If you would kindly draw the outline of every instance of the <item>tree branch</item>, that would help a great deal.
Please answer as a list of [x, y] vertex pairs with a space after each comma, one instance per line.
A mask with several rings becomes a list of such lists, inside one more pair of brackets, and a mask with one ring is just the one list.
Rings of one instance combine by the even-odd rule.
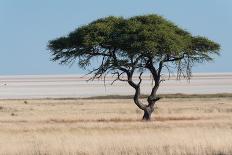
[[142, 71], [139, 76], [139, 83], [136, 85], [139, 85], [139, 87], [142, 81], [142, 77], [141, 77], [143, 73]]
[[183, 59], [185, 54], [182, 55], [184, 56], [178, 57], [172, 56], [172, 57], [171, 59], [169, 55], [168, 54], [165, 60], [162, 62], [168, 62], [177, 61]]
[[124, 79], [121, 78], [121, 74], [122, 75], [126, 72], [120, 72], [122, 73], [116, 72], [112, 73], [114, 76], [116, 73], [117, 77], [116, 79], [112, 81], [111, 85], [115, 84], [113, 83], [119, 80], [119, 81], [123, 81], [126, 82], [124, 81], [128, 82], [128, 80]]
[[142, 74], [141, 72], [139, 78], [140, 80], [138, 84], [134, 83], [132, 79], [133, 73], [134, 72], [128, 74], [128, 81], [129, 85], [133, 87], [135, 89], [134, 102], [140, 109], [144, 110], [146, 109], [146, 105], [141, 102], [139, 98], [140, 98], [140, 85], [142, 81], [142, 77], [141, 79]]

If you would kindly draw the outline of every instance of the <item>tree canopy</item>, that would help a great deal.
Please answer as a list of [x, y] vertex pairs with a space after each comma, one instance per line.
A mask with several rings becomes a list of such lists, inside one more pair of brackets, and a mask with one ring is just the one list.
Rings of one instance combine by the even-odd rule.
[[[158, 15], [150, 14], [152, 15], [137, 16], [129, 18], [117, 17], [112, 16], [96, 20], [86, 25], [80, 27], [66, 36], [49, 41], [48, 47], [51, 52], [53, 62], [54, 61], [58, 61], [62, 64], [69, 64], [78, 61], [80, 67], [85, 69], [90, 67], [91, 64], [96, 58], [102, 60], [96, 68], [92, 68], [89, 73], [93, 75], [92, 79], [99, 78], [108, 74], [116, 75], [116, 80], [127, 81], [136, 91], [134, 99], [137, 106], [144, 111], [148, 107], [152, 107], [159, 98], [156, 97], [156, 92], [161, 81], [161, 73], [163, 68], [165, 67], [169, 70], [171, 65], [176, 69], [178, 77], [191, 77], [191, 68], [196, 63], [201, 63], [213, 60], [213, 55], [219, 55], [220, 44], [201, 36], [194, 36], [187, 31], [181, 28], [172, 22]], [[155, 83], [150, 96], [148, 99], [148, 105], [142, 104], [138, 99], [140, 92], [140, 84], [142, 80], [141, 74], [146, 71], [149, 71], [152, 75]], [[135, 83], [132, 78], [135, 72], [139, 73], [139, 82]], [[122, 77], [126, 75], [126, 79]]]

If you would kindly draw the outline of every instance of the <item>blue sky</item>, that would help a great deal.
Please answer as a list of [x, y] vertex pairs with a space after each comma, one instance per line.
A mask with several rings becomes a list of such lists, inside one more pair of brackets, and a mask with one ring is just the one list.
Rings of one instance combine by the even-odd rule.
[[62, 66], [56, 63], [50, 61], [50, 56], [46, 46], [49, 40], [65, 35], [72, 31], [79, 26], [86, 24], [95, 19], [111, 15], [129, 17], [136, 15], [152, 14], [152, 13], [161, 15], [174, 22], [181, 27], [189, 31], [195, 35], [203, 35], [221, 44], [222, 48], [220, 57], [216, 57], [215, 62], [194, 67], [194, 72], [232, 72], [232, 44], [231, 40], [232, 32], [232, 0], [154, 0], [153, 1], [139, 0], [54, 0], [0, 0], [0, 75], [31, 74], [81, 74], [85, 72], [76, 65], [71, 67], [66, 66]]

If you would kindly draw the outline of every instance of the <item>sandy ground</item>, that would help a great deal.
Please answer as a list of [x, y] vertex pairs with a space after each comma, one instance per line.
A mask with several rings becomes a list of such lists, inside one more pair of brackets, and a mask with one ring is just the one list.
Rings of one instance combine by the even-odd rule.
[[151, 122], [141, 122], [142, 112], [133, 104], [132, 100], [124, 99], [103, 99], [53, 100], [0, 100], [0, 154], [9, 155], [71, 155], [94, 155], [114, 155], [123, 154], [132, 155], [136, 154], [149, 155], [232, 155], [232, 98], [180, 98], [176, 99], [163, 99], [159, 101]]
[[[93, 96], [118, 95], [128, 95], [133, 94], [134, 90], [130, 87], [129, 87], [127, 83], [117, 82], [113, 85], [110, 84], [112, 80], [111, 78], [107, 78], [106, 85], [105, 87], [103, 81], [86, 82], [87, 78], [81, 78], [81, 76], [75, 75], [46, 75], [41, 76], [37, 75], [31, 76], [23, 76], [0, 76], [0, 99], [12, 99], [35, 98], [51, 98], [86, 97]], [[216, 74], [210, 73], [212, 74], [195, 74], [192, 79], [190, 83], [186, 80], [178, 81], [174, 78], [172, 78], [162, 83], [159, 92], [164, 94], [175, 93], [199, 94], [216, 93], [232, 93], [232, 73], [226, 73]], [[147, 76], [143, 82], [142, 93], [149, 93], [152, 85], [150, 78]]]

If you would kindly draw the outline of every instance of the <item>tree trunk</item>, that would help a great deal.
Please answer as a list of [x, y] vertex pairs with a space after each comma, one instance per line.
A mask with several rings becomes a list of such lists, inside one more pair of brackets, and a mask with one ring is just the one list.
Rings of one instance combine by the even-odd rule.
[[156, 97], [156, 95], [154, 94], [152, 95], [150, 95], [147, 100], [148, 101], [148, 105], [143, 109], [144, 113], [143, 118], [142, 120], [147, 121], [151, 120], [151, 114], [152, 114], [154, 110], [154, 106], [157, 101], [160, 100], [160, 97]]
[[141, 120], [148, 121], [151, 119], [151, 114], [153, 113], [154, 109], [155, 102], [159, 100], [161, 98], [157, 97], [156, 96], [156, 92], [159, 86], [159, 80], [160, 76], [158, 76], [158, 81], [156, 78], [155, 81], [155, 85], [152, 89], [152, 91], [150, 95], [147, 100], [148, 101], [148, 105], [143, 104], [140, 100], [139, 98], [140, 96], [140, 85], [142, 81], [141, 75], [144, 72], [140, 73], [139, 79], [139, 83], [134, 83], [132, 79], [133, 73], [128, 72], [127, 74], [128, 78], [128, 82], [130, 86], [131, 86], [135, 89], [134, 102], [138, 107], [139, 108], [144, 111], [143, 119]]
[[151, 114], [153, 113], [154, 109], [153, 107], [147, 107], [144, 111], [143, 119], [142, 120], [146, 121], [150, 121], [151, 119]]

